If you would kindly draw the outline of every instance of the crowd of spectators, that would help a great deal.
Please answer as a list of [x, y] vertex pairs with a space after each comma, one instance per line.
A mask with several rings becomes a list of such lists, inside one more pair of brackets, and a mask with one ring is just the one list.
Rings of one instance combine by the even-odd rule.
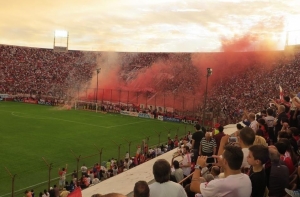
[[0, 45], [0, 91], [10, 94], [22, 93], [25, 94], [36, 94], [62, 96], [61, 94], [67, 92], [65, 91], [71, 88], [79, 88], [73, 86], [83, 84], [90, 80], [92, 76], [92, 71], [96, 64], [96, 53], [76, 51], [71, 51], [64, 53], [58, 53], [48, 49]]
[[[215, 112], [214, 114], [220, 114], [220, 112], [228, 118], [228, 123], [237, 123], [243, 114], [244, 110], [250, 111], [256, 113], [269, 107], [270, 103], [270, 99], [277, 100], [279, 99], [280, 91], [279, 86], [281, 86], [283, 90], [283, 95], [289, 96], [291, 92], [300, 92], [300, 80], [299, 76], [300, 70], [300, 54], [296, 54], [294, 59], [287, 61], [281, 60], [272, 64], [274, 64], [271, 68], [264, 65], [254, 65], [248, 68], [241, 73], [231, 76], [225, 80], [214, 85], [214, 87], [210, 93], [207, 106], [208, 110]], [[282, 59], [284, 59], [283, 55]]]
[[[78, 173], [75, 169], [70, 175], [71, 175], [68, 181], [67, 171], [68, 173], [68, 168], [67, 164], [64, 168], [58, 170], [58, 174], [59, 178], [58, 186], [56, 185], [39, 193], [39, 197], [65, 197], [79, 187], [83, 189], [93, 186], [99, 183], [137, 166], [169, 151], [178, 147], [178, 145], [182, 143], [186, 143], [186, 138], [191, 137], [190, 131], [187, 135], [179, 139], [177, 135], [172, 139], [168, 137], [167, 143], [156, 147], [149, 147], [145, 140], [143, 140], [141, 145], [137, 146], [136, 154], [131, 156], [127, 151], [123, 159], [118, 160], [113, 158], [107, 160], [101, 163], [96, 163], [91, 167], [86, 166], [88, 165], [82, 164]], [[34, 190], [25, 190], [25, 197], [34, 197], [35, 193]]]
[[[276, 105], [278, 114], [270, 113], [274, 109], [268, 108], [268, 114], [263, 114], [256, 116], [252, 112], [243, 117], [244, 126], [237, 124], [237, 131], [230, 135], [224, 135], [222, 126], [218, 125], [211, 131], [204, 132], [199, 125], [195, 126], [196, 130], [192, 135], [192, 140], [185, 139], [179, 151], [179, 155], [182, 155], [182, 163], [172, 159], [171, 164], [164, 160], [160, 160], [156, 161], [153, 167], [153, 172], [156, 182], [149, 185], [150, 191], [150, 196], [162, 197], [167, 196], [211, 197], [216, 196], [238, 196], [242, 197], [267, 196], [271, 197], [300, 196], [299, 184], [299, 163], [300, 137], [299, 128], [290, 126], [292, 119], [289, 121], [288, 116], [290, 112], [286, 113], [284, 105]], [[189, 168], [190, 172], [194, 171], [191, 177], [184, 180], [186, 168]], [[298, 110], [300, 107], [300, 100], [296, 104]], [[189, 148], [192, 148], [194, 155], [190, 154]], [[171, 181], [181, 183], [183, 187], [178, 184], [171, 183]], [[263, 131], [270, 135], [262, 135]], [[274, 136], [270, 140], [268, 136]], [[269, 114], [272, 114], [273, 120]], [[269, 124], [263, 124], [264, 121]]]
[[[298, 169], [300, 150], [300, 116], [299, 112], [300, 106], [299, 94], [300, 90], [300, 54], [296, 54], [294, 60], [273, 62], [272, 70], [262, 65], [256, 65], [215, 85], [213, 90], [209, 95], [207, 107], [210, 111], [223, 114], [229, 119], [229, 123], [235, 123], [242, 121], [246, 126], [237, 125], [237, 131], [231, 136], [223, 135], [223, 128], [220, 124], [214, 130], [206, 132], [197, 124], [195, 132], [180, 140], [176, 137], [165, 145], [151, 149], [146, 145], [138, 147], [135, 157], [130, 157], [127, 153], [123, 161], [117, 161], [112, 158], [104, 164], [96, 164], [89, 169], [83, 165], [81, 169], [81, 177], [75, 170], [69, 185], [64, 178], [67, 168], [59, 172], [60, 180], [60, 189], [71, 191], [78, 186], [85, 188], [116, 175], [174, 148], [179, 148], [178, 154], [173, 157], [182, 156], [182, 162], [159, 160], [153, 166], [155, 182], [149, 186], [150, 190], [150, 196], [161, 197], [167, 193], [171, 196], [267, 196], [284, 196], [288, 193], [293, 196], [297, 193], [295, 189], [299, 188], [297, 181], [299, 177]], [[92, 71], [95, 66], [97, 54], [77, 51], [71, 51], [67, 53], [56, 53], [52, 50], [0, 45], [0, 85], [1, 91], [13, 94], [17, 93], [55, 95], [82, 83], [89, 81], [92, 76]], [[180, 81], [185, 81], [186, 77], [177, 75], [176, 83], [171, 86], [180, 87]], [[54, 188], [40, 192], [40, 196], [52, 196]], [[187, 177], [194, 170], [193, 177], [182, 182], [184, 188], [177, 183], [183, 177]], [[279, 99], [279, 85], [283, 90], [284, 99]], [[172, 84], [172, 78], [165, 77], [166, 84]], [[34, 192], [26, 191], [26, 196], [31, 197]], [[259, 116], [255, 116], [254, 112], [261, 112]], [[174, 69], [180, 70], [175, 65]], [[165, 91], [175, 90], [172, 88]], [[190, 81], [186, 84], [194, 83]]]

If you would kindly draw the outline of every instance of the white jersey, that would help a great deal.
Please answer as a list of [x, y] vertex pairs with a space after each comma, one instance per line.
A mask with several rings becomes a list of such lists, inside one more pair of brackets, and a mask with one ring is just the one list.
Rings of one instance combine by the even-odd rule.
[[245, 174], [239, 173], [241, 174], [234, 175], [230, 175], [225, 178], [212, 180], [208, 183], [201, 183], [200, 186], [200, 190], [202, 195], [206, 197], [250, 197], [251, 195], [252, 189], [252, 185], [249, 176]]
[[[191, 157], [190, 153], [186, 153], [188, 154], [185, 154], [183, 158], [182, 165], [192, 164], [191, 163]], [[188, 167], [182, 167], [183, 173], [186, 177], [187, 176], [189, 175], [191, 171], [191, 167], [190, 166]]]
[[274, 127], [274, 122], [275, 118], [272, 116], [267, 116], [264, 118], [266, 123], [268, 127]]
[[184, 189], [180, 184], [171, 181], [167, 181], [169, 182], [161, 183], [155, 182], [150, 185], [149, 184], [150, 193], [150, 197], [187, 197], [187, 195]]

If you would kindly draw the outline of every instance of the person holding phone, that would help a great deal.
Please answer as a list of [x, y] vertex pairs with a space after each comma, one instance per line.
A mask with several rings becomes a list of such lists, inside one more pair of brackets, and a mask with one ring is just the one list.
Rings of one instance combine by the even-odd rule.
[[209, 183], [205, 182], [201, 182], [201, 169], [205, 167], [206, 165], [207, 156], [199, 156], [196, 163], [195, 167], [195, 171], [193, 175], [191, 184], [190, 185], [190, 189], [192, 192], [199, 193], [206, 197], [230, 197], [234, 196], [241, 197], [251, 197], [252, 187], [250, 179], [248, 175], [241, 173], [240, 169], [243, 161], [243, 153], [240, 147], [232, 146], [225, 146], [222, 156], [212, 156], [218, 160], [218, 166], [223, 167], [224, 171], [225, 178], [211, 180]]

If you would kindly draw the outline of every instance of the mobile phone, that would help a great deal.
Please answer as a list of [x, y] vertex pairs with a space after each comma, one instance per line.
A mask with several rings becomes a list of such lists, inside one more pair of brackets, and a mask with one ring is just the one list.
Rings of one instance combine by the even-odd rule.
[[228, 140], [228, 142], [238, 142], [238, 141], [237, 137], [229, 137]]
[[206, 164], [212, 164], [217, 163], [216, 160], [217, 159], [210, 156], [208, 156], [206, 162]]

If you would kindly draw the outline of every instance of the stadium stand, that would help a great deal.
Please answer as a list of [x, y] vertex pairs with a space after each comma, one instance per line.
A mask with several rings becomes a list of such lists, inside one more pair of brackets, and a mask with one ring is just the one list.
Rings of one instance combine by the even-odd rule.
[[[286, 193], [285, 189], [296, 190], [299, 176], [298, 170], [300, 137], [299, 138], [300, 120], [299, 110], [300, 106], [299, 94], [300, 90], [300, 54], [296, 54], [294, 59], [287, 60], [283, 57], [275, 63], [270, 70], [260, 65], [254, 65], [246, 70], [223, 80], [220, 84], [216, 84], [209, 94], [208, 109], [216, 114], [226, 117], [226, 123], [235, 123], [224, 127], [224, 132], [242, 140], [234, 144], [228, 143], [228, 135], [223, 136], [218, 146], [225, 149], [224, 158], [231, 158], [225, 152], [230, 150], [235, 151], [235, 149], [225, 148], [224, 146], [238, 145], [242, 148], [243, 164], [247, 159], [248, 164], [240, 170], [249, 177], [244, 178], [249, 182], [251, 178], [252, 186], [260, 180], [252, 178], [256, 172], [266, 172], [266, 187], [262, 188], [265, 197], [268, 193], [272, 195], [278, 193], [283, 197]], [[16, 95], [17, 93], [28, 94], [36, 94], [63, 97], [67, 90], [77, 85], [88, 81], [92, 76], [92, 71], [95, 67], [97, 54], [89, 52], [71, 51], [67, 53], [56, 53], [51, 50], [21, 47], [0, 45], [1, 93]], [[130, 197], [135, 182], [142, 179], [151, 184], [153, 180], [152, 167], [155, 161], [160, 158], [166, 158], [169, 162], [178, 151], [170, 141], [170, 147], [166, 148], [168, 152], [158, 157], [150, 156], [158, 150], [152, 150], [148, 152], [150, 160], [130, 170], [131, 163], [130, 159], [118, 167], [120, 175], [114, 176], [119, 173], [114, 171], [114, 165], [109, 165], [114, 162], [108, 162], [105, 172], [106, 180], [99, 183], [93, 182], [96, 173], [89, 173], [90, 177], [83, 177], [80, 186], [88, 188], [82, 191], [83, 196], [91, 196], [96, 193], [105, 194], [114, 190]], [[192, 178], [199, 182], [199, 187], [193, 183], [185, 187], [188, 196], [193, 196], [203, 188], [203, 181], [208, 182], [212, 185], [217, 184], [218, 180], [212, 180], [211, 176], [203, 176], [204, 180], [199, 177]], [[125, 66], [129, 70], [139, 69], [139, 66], [149, 66], [155, 58], [151, 55], [143, 54], [141, 64], [134, 62]], [[251, 145], [257, 143], [269, 145], [268, 156], [262, 158], [251, 151]], [[241, 126], [234, 124], [242, 120], [249, 129], [256, 134], [253, 141]], [[234, 162], [227, 165], [220, 162], [225, 169], [224, 174], [228, 176], [228, 169], [241, 172]], [[272, 115], [276, 118], [266, 125], [260, 119], [268, 120], [265, 114], [265, 109], [272, 109]], [[282, 174], [288, 170], [285, 163], [287, 157], [296, 168], [286, 176]], [[180, 78], [179, 82], [166, 82], [171, 88], [166, 91], [172, 90], [179, 86], [185, 77]], [[258, 163], [266, 160], [265, 169], [257, 169], [255, 164], [251, 165], [251, 158]], [[200, 168], [205, 168], [202, 159], [193, 163], [201, 166], [192, 166], [196, 173]], [[279, 85], [283, 90], [283, 95], [292, 101], [285, 102], [279, 95]], [[217, 176], [221, 178], [223, 174], [217, 175], [214, 171], [209, 171], [213, 178]], [[261, 112], [252, 120], [252, 114], [247, 112]], [[73, 184], [73, 189], [78, 186], [77, 179]], [[161, 55], [159, 59], [170, 58], [166, 55]], [[254, 194], [257, 187], [253, 187], [251, 192]], [[189, 80], [187, 85], [194, 82]], [[128, 58], [129, 54], [122, 54]], [[27, 192], [26, 196], [33, 196]], [[275, 147], [281, 147], [280, 151]], [[267, 138], [272, 135], [272, 139]], [[276, 144], [277, 140], [281, 144]]]

